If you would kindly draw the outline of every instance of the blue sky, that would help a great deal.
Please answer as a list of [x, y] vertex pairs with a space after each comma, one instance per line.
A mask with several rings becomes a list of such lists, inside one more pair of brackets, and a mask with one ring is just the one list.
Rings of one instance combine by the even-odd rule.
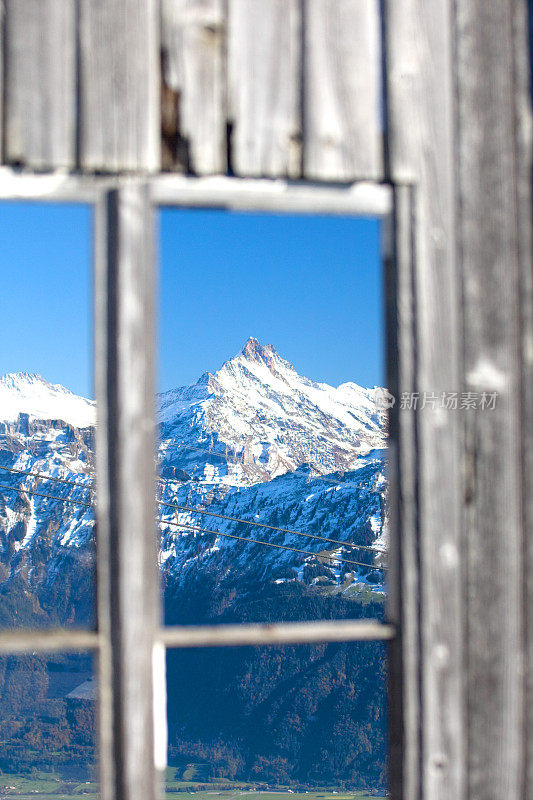
[[[237, 353], [250, 335], [273, 345], [306, 376], [336, 384], [350, 379], [369, 386], [383, 382], [383, 332], [378, 221], [344, 218], [242, 214], [214, 211], [163, 210], [160, 215], [160, 313], [159, 370], [161, 390], [196, 380], [204, 370], [215, 371], [223, 361]], [[22, 371], [36, 372], [85, 396], [92, 395], [91, 271], [92, 249], [91, 241], [92, 215], [89, 207], [45, 204], [3, 203], [0, 215], [0, 249], [4, 288], [1, 319], [0, 373]]]
[[91, 272], [92, 250], [91, 239], [92, 215], [87, 206], [20, 203], [3, 203], [0, 208], [0, 258], [2, 278], [0, 373], [24, 371], [40, 373], [53, 383], [62, 383], [74, 392], [86, 395], [92, 394], [91, 363]]
[[161, 273], [160, 312], [160, 376], [163, 389], [196, 380], [203, 371], [212, 371], [241, 349], [248, 336], [255, 336], [262, 344], [272, 343], [300, 372], [313, 379], [335, 384], [351, 379], [368, 386], [383, 382], [383, 354], [382, 283], [378, 221], [344, 218], [229, 213], [221, 211], [191, 211], [162, 210], [160, 224]]

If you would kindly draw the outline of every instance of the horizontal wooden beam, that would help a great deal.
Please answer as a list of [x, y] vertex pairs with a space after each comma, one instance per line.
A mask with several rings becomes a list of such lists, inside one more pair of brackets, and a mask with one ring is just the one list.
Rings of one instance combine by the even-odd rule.
[[78, 651], [98, 649], [100, 642], [98, 633], [90, 630], [68, 629], [54, 629], [34, 630], [29, 629], [25, 630], [5, 630], [0, 633], [0, 653], [4, 654], [11, 653], [24, 653], [38, 651]]
[[[392, 209], [392, 191], [390, 185], [365, 181], [342, 185], [263, 179], [244, 179], [222, 176], [195, 178], [176, 175], [162, 175], [150, 178], [151, 198], [155, 205], [180, 207], [223, 208], [232, 210], [319, 214], [346, 214], [355, 216], [380, 217], [388, 215]], [[0, 200], [53, 201], [94, 203], [106, 191], [126, 185], [133, 178], [118, 178], [114, 176], [78, 176], [59, 171], [52, 174], [34, 174], [0, 166]]]
[[174, 175], [166, 175], [151, 179], [152, 197], [154, 203], [167, 206], [188, 206], [228, 208], [234, 210], [248, 210], [292, 213], [343, 214], [367, 216], [383, 216], [388, 214], [392, 207], [392, 191], [388, 185], [366, 181], [340, 185], [327, 185], [310, 182], [293, 182], [285, 180], [225, 178], [221, 177], [190, 178]]
[[276, 645], [322, 642], [388, 640], [394, 637], [394, 628], [377, 620], [327, 620], [305, 622], [270, 624], [228, 624], [209, 626], [169, 626], [159, 631], [159, 639], [168, 648]]

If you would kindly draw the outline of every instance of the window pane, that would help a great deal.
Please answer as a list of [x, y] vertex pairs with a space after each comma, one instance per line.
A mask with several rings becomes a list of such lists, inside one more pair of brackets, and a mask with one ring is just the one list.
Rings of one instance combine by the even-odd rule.
[[41, 204], [3, 203], [0, 219], [0, 248], [6, 297], [1, 320], [0, 395], [0, 623], [2, 627], [92, 626], [94, 622], [94, 519], [92, 490], [95, 408], [92, 398], [90, 301], [91, 215], [88, 207]]
[[50, 795], [56, 800], [82, 795], [89, 800], [98, 794], [96, 767], [95, 685], [92, 655], [83, 654], [26, 655], [1, 657], [0, 662], [0, 784], [2, 796], [15, 796], [22, 799]]
[[250, 796], [271, 800], [271, 792], [295, 792], [315, 798], [335, 800], [344, 793], [351, 798], [386, 793], [386, 700], [385, 645], [360, 642], [275, 647], [172, 650], [167, 655], [168, 689], [169, 759], [167, 773], [167, 795], [174, 792], [184, 794], [221, 792], [225, 799], [237, 790], [255, 792]]
[[368, 607], [377, 618], [383, 615], [387, 532], [385, 458], [387, 427], [379, 387], [383, 385], [383, 351], [380, 227], [378, 220], [239, 214], [211, 211], [164, 211], [161, 215], [160, 432], [158, 493], [161, 535], [161, 566], [165, 587], [165, 616], [168, 623], [299, 620], [367, 616]]

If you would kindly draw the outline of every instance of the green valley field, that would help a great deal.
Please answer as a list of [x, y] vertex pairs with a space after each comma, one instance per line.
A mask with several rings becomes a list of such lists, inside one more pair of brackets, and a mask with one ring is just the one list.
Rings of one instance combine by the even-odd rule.
[[[377, 796], [373, 793], [343, 792], [332, 790], [293, 791], [280, 788], [270, 790], [260, 789], [251, 784], [228, 781], [222, 788], [219, 783], [213, 785], [196, 783], [191, 781], [180, 781], [173, 778], [176, 770], [168, 768], [165, 783], [165, 795], [167, 799], [179, 795], [179, 800], [371, 800]], [[82, 796], [86, 800], [98, 800], [98, 784], [93, 781], [79, 781], [64, 777], [58, 772], [35, 771], [31, 776], [23, 776], [6, 773], [0, 774], [0, 800], [13, 797], [19, 800], [34, 800], [39, 797], [49, 797], [55, 800], [79, 800]]]

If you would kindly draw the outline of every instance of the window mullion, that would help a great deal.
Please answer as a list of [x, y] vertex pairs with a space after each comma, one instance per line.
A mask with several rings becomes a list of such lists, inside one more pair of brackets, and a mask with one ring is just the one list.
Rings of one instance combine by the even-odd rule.
[[97, 429], [99, 625], [101, 640], [99, 673], [100, 677], [101, 775], [103, 800], [152, 800], [156, 795], [156, 777], [153, 756], [153, 638], [159, 622], [159, 599], [154, 504], [154, 334], [155, 258], [153, 212], [146, 185], [132, 181], [104, 193], [97, 207], [95, 231], [96, 280], [95, 295]]

